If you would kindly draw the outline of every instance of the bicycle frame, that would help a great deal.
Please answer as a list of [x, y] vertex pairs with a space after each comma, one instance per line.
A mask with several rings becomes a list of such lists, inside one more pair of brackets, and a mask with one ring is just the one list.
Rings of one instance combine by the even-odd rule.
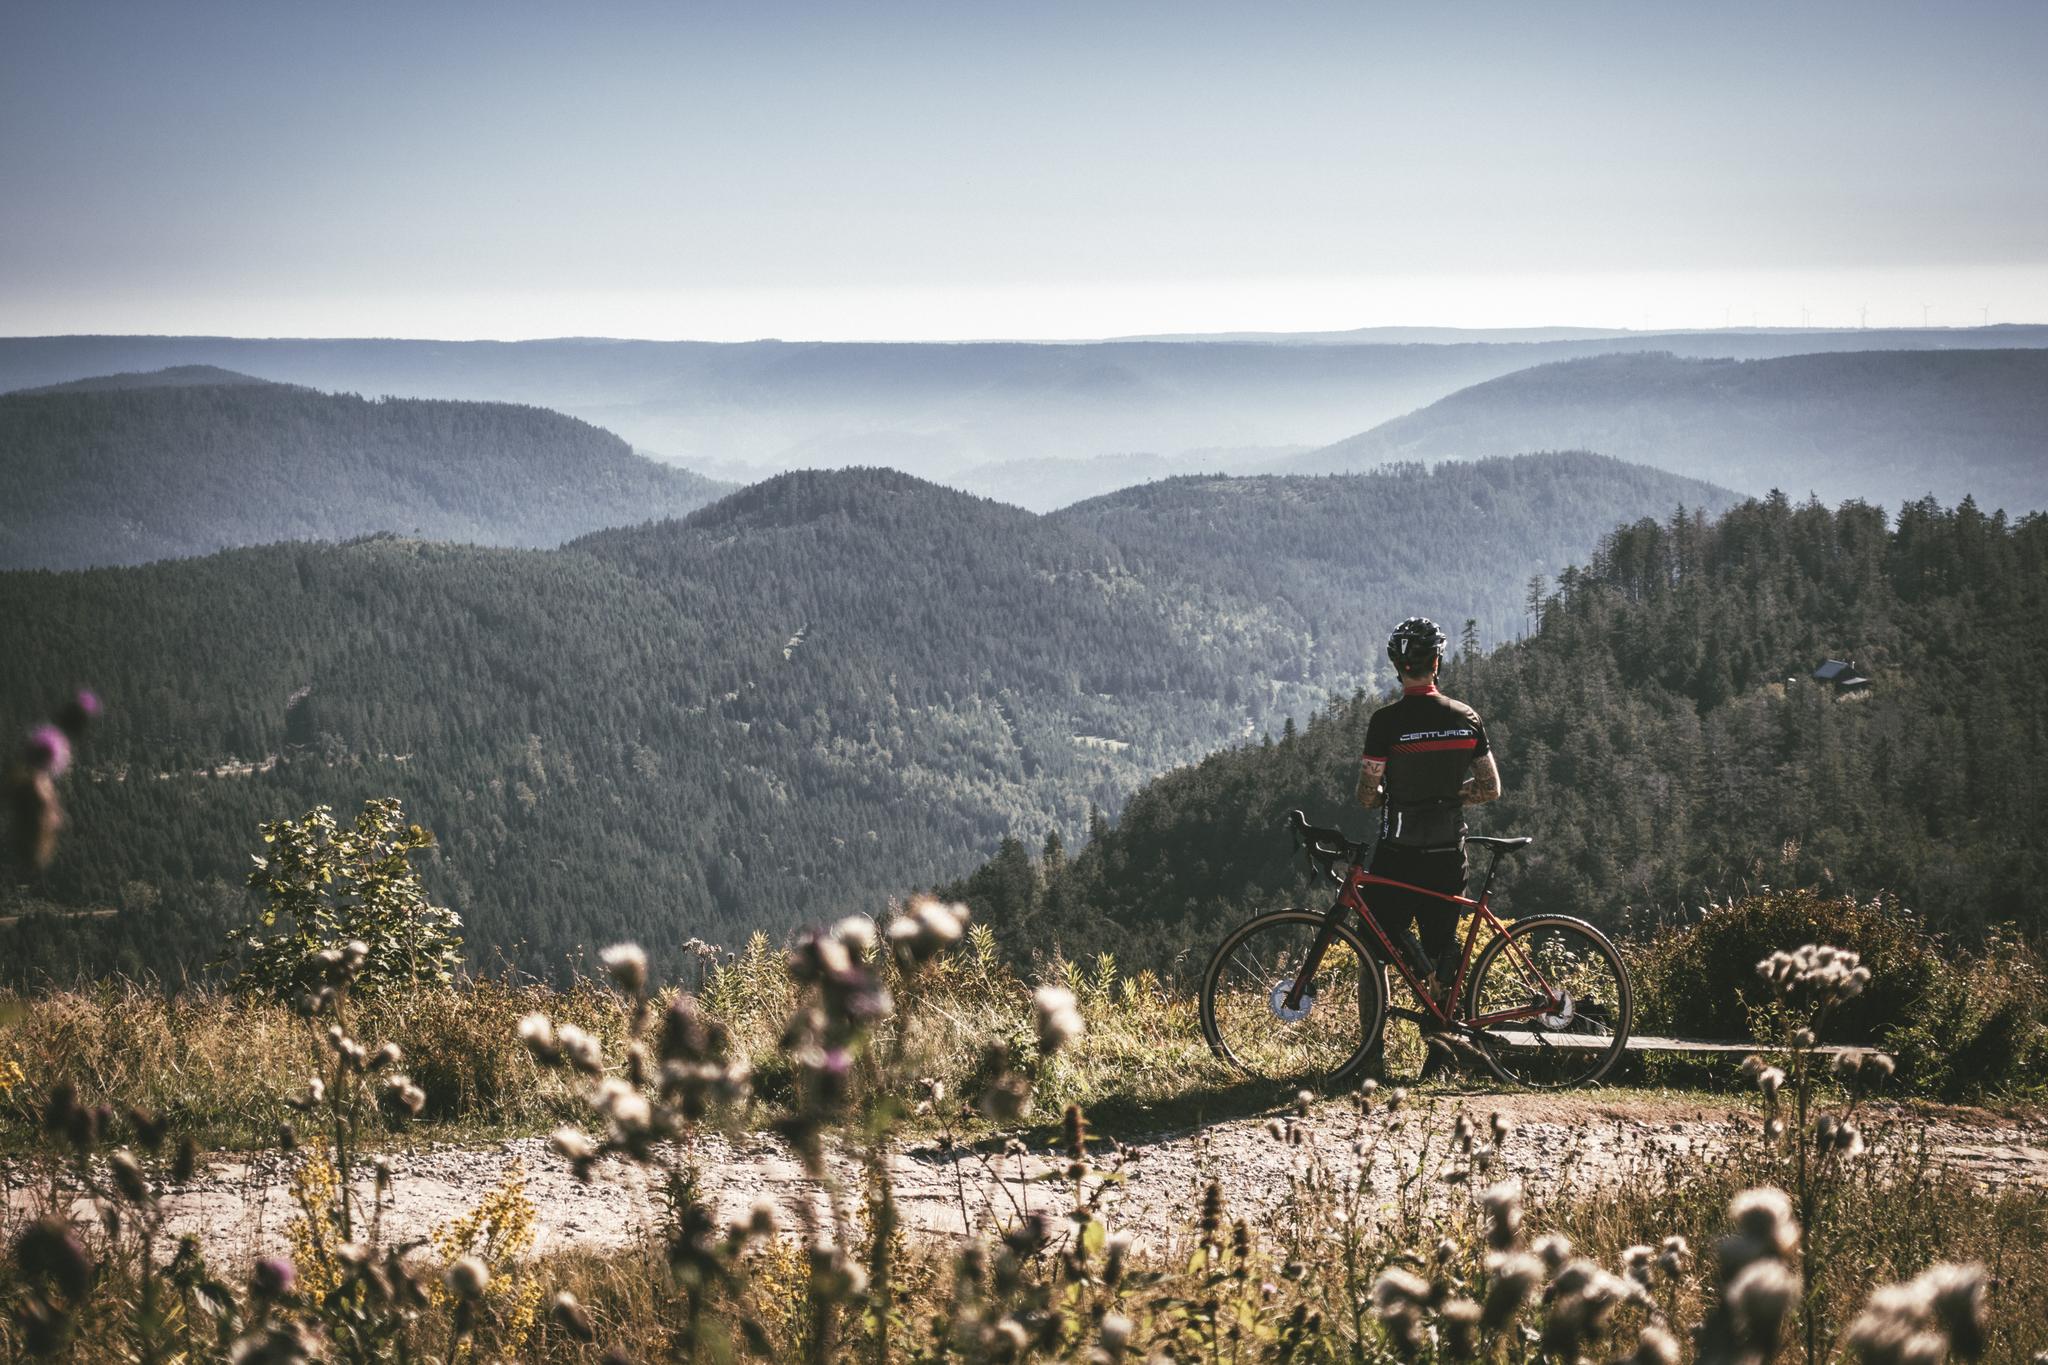
[[[1380, 946], [1387, 960], [1399, 970], [1414, 996], [1440, 1024], [1469, 1031], [1540, 1016], [1560, 1007], [1564, 997], [1548, 982], [1511, 936], [1506, 945], [1533, 987], [1540, 986], [1544, 1002], [1460, 1019], [1448, 1002], [1458, 1001], [1464, 989], [1482, 922], [1496, 934], [1507, 936], [1508, 928], [1491, 910], [1488, 898], [1498, 856], [1497, 852], [1488, 869], [1479, 899], [1439, 892], [1367, 872], [1362, 862], [1354, 862], [1326, 916], [1326, 924], [1313, 943], [1284, 999], [1288, 1009], [1298, 1009], [1346, 912], [1355, 912]], [[1424, 992], [1420, 978], [1372, 912], [1363, 889], [1374, 884], [1429, 896], [1449, 903], [1471, 917], [1456, 975], [1443, 992], [1444, 1004]], [[1388, 1012], [1420, 1021], [1425, 1017], [1418, 1012], [1392, 1009]]]

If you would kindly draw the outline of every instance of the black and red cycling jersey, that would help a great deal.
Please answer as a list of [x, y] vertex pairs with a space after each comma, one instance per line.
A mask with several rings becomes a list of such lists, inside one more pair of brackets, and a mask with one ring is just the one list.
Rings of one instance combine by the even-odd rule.
[[[1433, 813], [1443, 816], [1460, 809], [1460, 790], [1475, 760], [1491, 751], [1483, 723], [1473, 708], [1441, 694], [1432, 683], [1406, 687], [1401, 699], [1377, 710], [1369, 722], [1362, 761], [1385, 763], [1382, 785], [1385, 794], [1382, 839], [1442, 846], [1456, 844], [1463, 833], [1463, 819], [1429, 818]], [[1431, 831], [1418, 838], [1418, 830]]]

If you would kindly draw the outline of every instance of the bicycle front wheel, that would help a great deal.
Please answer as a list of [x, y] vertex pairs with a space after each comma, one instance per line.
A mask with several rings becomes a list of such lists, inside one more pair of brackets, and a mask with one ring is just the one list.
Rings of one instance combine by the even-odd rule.
[[1593, 925], [1568, 916], [1544, 915], [1522, 918], [1491, 940], [1476, 960], [1465, 1003], [1465, 1019], [1476, 1029], [1473, 1039], [1490, 1069], [1506, 1083], [1539, 1089], [1560, 1089], [1594, 1084], [1604, 1077], [1625, 1050], [1632, 1022], [1632, 986], [1626, 966], [1612, 943]]
[[1266, 913], [1235, 929], [1223, 940], [1205, 969], [1200, 996], [1200, 1015], [1205, 1036], [1214, 1054], [1251, 1076], [1276, 1082], [1337, 1084], [1351, 1076], [1368, 1057], [1383, 1029], [1386, 1007], [1384, 975], [1354, 932], [1340, 924], [1297, 1007], [1288, 1007], [1286, 996], [1327, 920], [1324, 913], [1294, 908]]

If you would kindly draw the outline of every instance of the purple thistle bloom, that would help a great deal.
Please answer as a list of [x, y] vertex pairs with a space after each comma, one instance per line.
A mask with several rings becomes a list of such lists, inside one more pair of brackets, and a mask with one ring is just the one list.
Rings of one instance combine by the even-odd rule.
[[25, 755], [32, 768], [55, 777], [61, 776], [68, 768], [71, 758], [71, 746], [65, 732], [57, 726], [45, 724], [30, 730]]
[[267, 1257], [258, 1261], [254, 1266], [251, 1279], [251, 1289], [258, 1297], [275, 1298], [289, 1292], [296, 1279], [296, 1268], [290, 1260], [282, 1257]]

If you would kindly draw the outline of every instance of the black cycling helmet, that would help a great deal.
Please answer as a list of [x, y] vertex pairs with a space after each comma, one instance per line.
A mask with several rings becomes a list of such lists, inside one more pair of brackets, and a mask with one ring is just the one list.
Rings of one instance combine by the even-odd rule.
[[1412, 674], [1426, 671], [1432, 662], [1440, 658], [1448, 638], [1432, 620], [1422, 617], [1411, 617], [1397, 625], [1387, 641], [1388, 656], [1397, 669]]

